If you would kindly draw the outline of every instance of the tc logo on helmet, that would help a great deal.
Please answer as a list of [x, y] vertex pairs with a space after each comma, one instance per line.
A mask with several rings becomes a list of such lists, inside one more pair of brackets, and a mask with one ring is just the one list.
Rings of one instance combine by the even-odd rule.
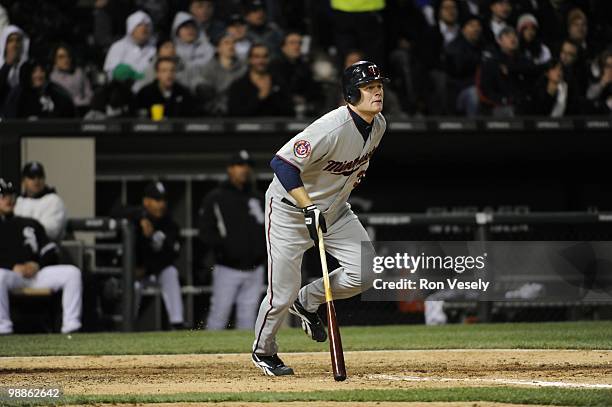
[[380, 76], [380, 72], [377, 66], [375, 65], [369, 65], [367, 68], [370, 75], [374, 77], [376, 77]]

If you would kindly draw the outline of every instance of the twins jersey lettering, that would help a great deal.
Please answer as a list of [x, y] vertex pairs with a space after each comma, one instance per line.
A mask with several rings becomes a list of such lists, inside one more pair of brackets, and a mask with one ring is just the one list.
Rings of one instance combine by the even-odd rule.
[[[324, 115], [290, 140], [275, 155], [299, 169], [302, 182], [312, 201], [325, 213], [334, 211], [346, 202], [351, 192], [363, 176], [369, 165], [369, 161], [379, 144], [386, 129], [386, 120], [380, 113], [375, 116], [370, 135], [365, 142], [354, 123], [347, 107], [342, 106]], [[269, 189], [277, 196], [296, 203], [275, 176]]]

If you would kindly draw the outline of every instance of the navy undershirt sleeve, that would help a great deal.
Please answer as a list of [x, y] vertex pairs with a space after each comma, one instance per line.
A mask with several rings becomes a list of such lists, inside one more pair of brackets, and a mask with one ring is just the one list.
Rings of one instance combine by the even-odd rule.
[[296, 188], [304, 186], [300, 176], [300, 172], [298, 168], [290, 164], [279, 157], [276, 156], [271, 160], [270, 165], [279, 180], [283, 186], [288, 192]]

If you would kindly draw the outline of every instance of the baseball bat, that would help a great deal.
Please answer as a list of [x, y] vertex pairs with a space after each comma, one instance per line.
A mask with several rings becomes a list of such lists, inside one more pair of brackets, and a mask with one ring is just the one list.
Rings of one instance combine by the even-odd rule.
[[322, 231], [318, 227], [318, 233], [319, 251], [323, 274], [323, 278], [326, 302], [328, 327], [328, 332], [333, 373], [335, 381], [344, 381], [347, 377], [343, 351], [340, 333], [336, 317], [335, 307], [334, 307], [332, 294], [330, 286], [329, 275], [324, 244]]

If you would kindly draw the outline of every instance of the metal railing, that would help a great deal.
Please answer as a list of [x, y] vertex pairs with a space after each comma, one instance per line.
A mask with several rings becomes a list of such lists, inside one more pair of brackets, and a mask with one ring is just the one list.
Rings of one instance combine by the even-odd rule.
[[121, 243], [115, 244], [84, 244], [83, 247], [87, 249], [98, 250], [117, 250], [122, 252], [122, 266], [119, 270], [109, 268], [106, 270], [93, 268], [93, 272], [107, 271], [120, 272], [122, 281], [121, 318], [122, 331], [129, 332], [133, 330], [134, 323], [133, 319], [134, 295], [133, 291], [135, 259], [134, 253], [135, 249], [135, 229], [132, 223], [126, 219], [98, 218], [88, 218], [84, 219], [69, 219], [67, 229], [73, 232], [81, 232], [106, 233], [110, 232], [119, 233], [121, 239]]

